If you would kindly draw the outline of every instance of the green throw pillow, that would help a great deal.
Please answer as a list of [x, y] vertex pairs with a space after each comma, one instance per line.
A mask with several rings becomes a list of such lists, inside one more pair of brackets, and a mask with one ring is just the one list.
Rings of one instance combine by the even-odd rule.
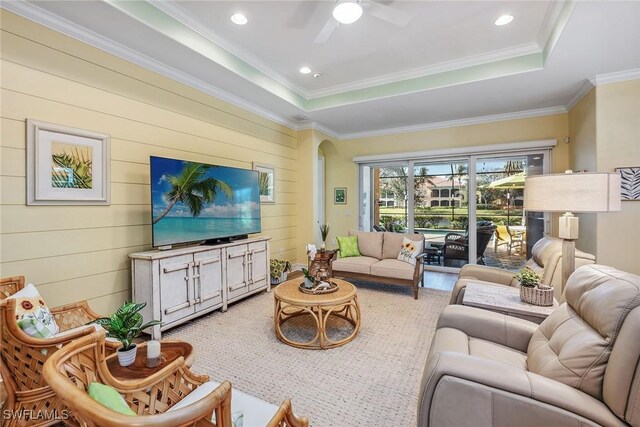
[[136, 413], [129, 407], [127, 403], [117, 390], [112, 387], [96, 382], [92, 382], [89, 387], [89, 396], [94, 400], [104, 406], [116, 412], [127, 415], [136, 415]]
[[358, 248], [358, 243], [357, 236], [352, 236], [348, 237], [336, 237], [340, 252], [340, 257], [343, 258], [357, 256], [361, 255]]

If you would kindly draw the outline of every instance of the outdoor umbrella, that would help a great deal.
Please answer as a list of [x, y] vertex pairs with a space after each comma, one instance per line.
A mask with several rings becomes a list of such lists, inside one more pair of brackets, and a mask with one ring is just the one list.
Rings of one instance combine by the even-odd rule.
[[[487, 187], [495, 189], [507, 189], [507, 191], [510, 189], [523, 189], [526, 175], [525, 172], [522, 172], [517, 174], [508, 176], [497, 180], [490, 183]], [[510, 214], [510, 203], [509, 192], [507, 192], [507, 197], [508, 201], [507, 206], [507, 224], [509, 224]]]

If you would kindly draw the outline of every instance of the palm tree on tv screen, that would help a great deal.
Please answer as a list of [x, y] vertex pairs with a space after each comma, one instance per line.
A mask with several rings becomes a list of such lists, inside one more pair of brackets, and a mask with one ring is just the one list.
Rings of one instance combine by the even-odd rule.
[[179, 175], [168, 175], [166, 178], [171, 185], [171, 189], [166, 193], [166, 198], [168, 202], [167, 206], [158, 216], [153, 219], [153, 225], [165, 217], [177, 202], [181, 202], [190, 210], [191, 214], [195, 217], [199, 216], [205, 204], [214, 200], [219, 191], [222, 191], [226, 196], [230, 197], [232, 193], [231, 187], [226, 183], [220, 180], [210, 177], [205, 176], [211, 166], [198, 163], [194, 163], [188, 162], [182, 170]]

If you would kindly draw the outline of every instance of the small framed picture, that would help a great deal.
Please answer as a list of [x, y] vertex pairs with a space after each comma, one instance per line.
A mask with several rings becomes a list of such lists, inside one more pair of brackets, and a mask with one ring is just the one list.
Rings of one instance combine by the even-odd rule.
[[259, 171], [259, 178], [260, 200], [261, 203], [275, 203], [275, 167], [271, 165], [253, 162], [253, 170]]
[[337, 187], [335, 188], [334, 189], [334, 204], [346, 204], [347, 202], [347, 191], [346, 187]]
[[621, 200], [626, 201], [640, 201], [640, 167], [620, 167], [615, 170], [621, 174]]
[[110, 135], [27, 119], [27, 205], [110, 205]]

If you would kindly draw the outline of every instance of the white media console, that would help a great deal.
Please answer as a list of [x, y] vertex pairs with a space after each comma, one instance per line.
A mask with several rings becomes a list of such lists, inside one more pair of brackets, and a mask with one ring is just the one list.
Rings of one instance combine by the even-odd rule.
[[132, 299], [136, 302], [148, 302], [142, 313], [145, 321], [158, 320], [162, 323], [152, 328], [152, 338], [159, 340], [163, 331], [176, 326], [201, 315], [220, 308], [225, 312], [228, 304], [263, 290], [270, 291], [270, 277], [269, 261], [270, 255], [269, 236], [239, 240], [214, 246], [197, 246], [161, 251], [157, 250], [130, 254], [132, 265]]

